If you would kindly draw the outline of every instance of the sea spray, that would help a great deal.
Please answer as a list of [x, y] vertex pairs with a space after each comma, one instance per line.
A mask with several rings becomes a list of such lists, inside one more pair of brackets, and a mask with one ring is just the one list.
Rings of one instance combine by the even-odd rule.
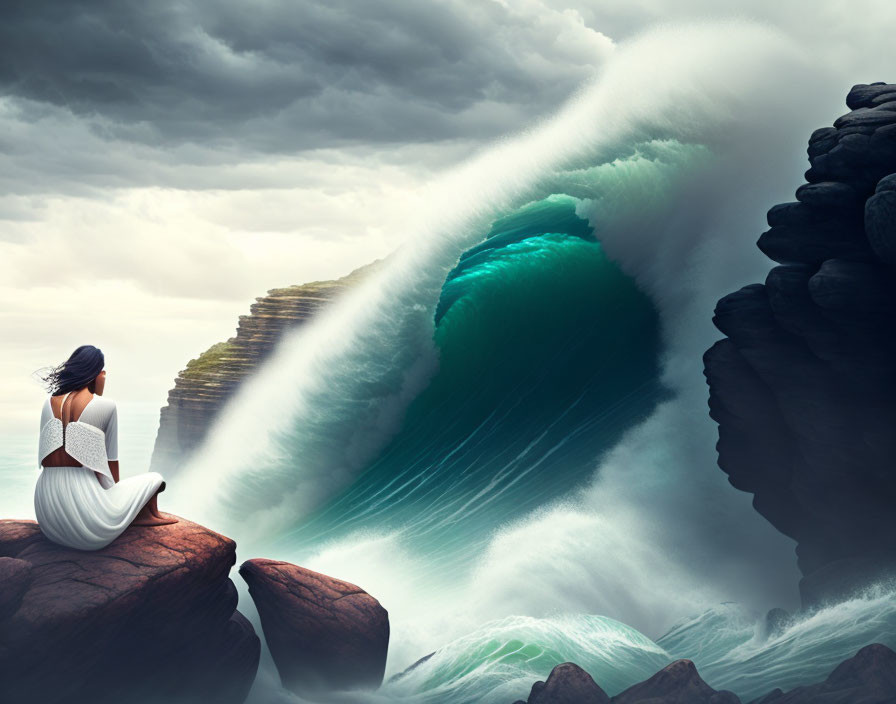
[[[235, 534], [270, 536], [349, 483], [401, 425], [403, 410], [430, 379], [437, 365], [432, 339], [434, 313], [445, 277], [463, 252], [485, 236], [493, 220], [527, 202], [557, 192], [558, 183], [574, 183], [581, 170], [614, 163], [654, 140], [716, 138], [748, 103], [747, 97], [786, 53], [786, 46], [773, 32], [747, 24], [722, 25], [755, 51], [752, 65], [745, 67], [717, 24], [656, 32], [621, 48], [596, 79], [577, 94], [553, 118], [499, 144], [429, 186], [425, 209], [410, 216], [406, 241], [386, 267], [309, 324], [286, 337], [266, 364], [234, 395], [170, 497]], [[624, 212], [644, 212], [638, 198], [614, 193]], [[733, 87], [719, 66], [741, 66], [739, 85]], [[660, 66], [645, 58], [659, 53], [669, 58]], [[709, 55], [715, 60], [712, 69], [704, 61]]]

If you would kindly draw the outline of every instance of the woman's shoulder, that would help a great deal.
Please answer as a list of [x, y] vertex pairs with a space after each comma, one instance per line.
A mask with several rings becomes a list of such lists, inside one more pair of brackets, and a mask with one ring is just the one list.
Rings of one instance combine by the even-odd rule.
[[110, 410], [117, 407], [116, 401], [106, 396], [94, 395], [92, 400], [92, 404], [95, 404], [99, 407], [105, 408]]
[[82, 418], [86, 421], [105, 427], [113, 417], [117, 417], [117, 405], [115, 400], [104, 396], [94, 395], [82, 413]]

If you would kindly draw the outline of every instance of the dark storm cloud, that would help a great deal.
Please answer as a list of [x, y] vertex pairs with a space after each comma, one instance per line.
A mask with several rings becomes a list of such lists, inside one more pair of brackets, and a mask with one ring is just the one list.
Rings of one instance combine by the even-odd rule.
[[609, 42], [564, 12], [526, 14], [494, 2], [375, 0], [287, 1], [256, 3], [157, 0], [153, 2], [5, 2], [0, 27], [0, 87], [6, 95], [67, 108], [84, 119], [95, 120], [108, 137], [147, 142], [231, 142], [266, 151], [296, 150], [355, 142], [408, 142], [460, 138], [488, 138], [552, 110], [598, 65]]

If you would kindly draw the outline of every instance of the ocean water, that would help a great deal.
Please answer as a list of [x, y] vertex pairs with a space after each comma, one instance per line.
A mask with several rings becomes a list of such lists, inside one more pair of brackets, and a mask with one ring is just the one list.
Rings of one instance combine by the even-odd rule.
[[[720, 336], [710, 323], [714, 301], [738, 286], [762, 280], [770, 265], [754, 247], [770, 205], [791, 198], [804, 166], [807, 134], [840, 113], [803, 114], [792, 105], [823, 105], [829, 89], [782, 36], [754, 24], [734, 22], [660, 29], [622, 46], [600, 74], [552, 118], [508, 138], [430, 186], [428, 206], [409, 220], [404, 243], [385, 268], [310, 324], [290, 334], [225, 409], [197, 456], [172, 475], [161, 506], [235, 538], [239, 562], [255, 556], [287, 560], [356, 583], [379, 599], [390, 615], [391, 634], [385, 684], [377, 692], [334, 695], [327, 701], [510, 704], [561, 661], [575, 661], [612, 695], [680, 657], [691, 658], [712, 687], [732, 689], [746, 701], [776, 686], [787, 688], [823, 679], [835, 665], [872, 641], [896, 646], [896, 599], [886, 586], [804, 616], [779, 633], [765, 633], [766, 610], [797, 605], [794, 545], [753, 512], [749, 496], [733, 489], [715, 463], [716, 428], [709, 417], [701, 354]], [[2, 458], [4, 516], [29, 488], [18, 472], [30, 448], [10, 438]], [[281, 689], [267, 651], [249, 702], [306, 701]], [[135, 466], [147, 466], [158, 415], [133, 412]], [[260, 627], [243, 583], [236, 575], [241, 609]], [[429, 653], [434, 655], [402, 677], [389, 679]]]
[[844, 659], [872, 641], [893, 644], [896, 637], [896, 611], [892, 588], [881, 588], [801, 618], [784, 630], [769, 634], [763, 622], [733, 604], [723, 604], [681, 621], [656, 641], [613, 619], [593, 614], [567, 614], [551, 618], [512, 616], [489, 622], [478, 629], [439, 648], [432, 657], [380, 689], [380, 697], [369, 701], [443, 702], [458, 701], [512, 702], [517, 698], [526, 698], [534, 680], [544, 680], [554, 665], [570, 660], [586, 669], [611, 697], [647, 677], [678, 658], [692, 659], [702, 677], [716, 688], [734, 691], [746, 702], [780, 686], [784, 691], [806, 684], [821, 681]]

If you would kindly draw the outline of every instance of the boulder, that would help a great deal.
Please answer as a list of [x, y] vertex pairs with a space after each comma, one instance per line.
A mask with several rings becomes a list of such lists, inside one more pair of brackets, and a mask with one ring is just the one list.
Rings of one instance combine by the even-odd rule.
[[876, 82], [869, 84], [858, 84], [852, 87], [847, 96], [846, 101], [847, 106], [853, 110], [870, 106], [876, 98], [882, 95], [893, 92], [896, 88], [891, 84], [887, 84], [884, 82]]
[[854, 316], [858, 314], [863, 316], [869, 313], [893, 313], [896, 308], [896, 291], [893, 286], [893, 280], [881, 266], [872, 263], [829, 259], [823, 263], [817, 272], [808, 280], [808, 290], [812, 300], [819, 307], [827, 311], [845, 311]]
[[861, 126], [876, 127], [896, 122], [896, 114], [884, 109], [879, 106], [874, 106], [874, 110], [872, 107], [857, 109], [838, 118], [833, 124], [836, 129], [853, 126]]
[[228, 704], [243, 703], [256, 674], [261, 644], [250, 623], [236, 610], [237, 592], [227, 574], [235, 561], [235, 543], [226, 537], [182, 518], [175, 524], [151, 527], [132, 526], [108, 546], [98, 551], [82, 551], [60, 546], [45, 539], [34, 521], [0, 520], [0, 570], [12, 578], [0, 580], [0, 637], [0, 701], [53, 703], [89, 701], [98, 703], [151, 700], [181, 703], [212, 701]]
[[243, 563], [239, 570], [257, 607], [266, 641], [285, 687], [300, 695], [333, 690], [360, 689], [377, 689], [383, 682], [389, 637], [388, 613], [375, 598], [358, 586], [287, 562], [264, 559], [252, 559]]
[[573, 662], [565, 662], [555, 666], [551, 671], [546, 681], [537, 681], [533, 684], [527, 701], [518, 700], [513, 704], [610, 704], [610, 697], [599, 687], [588, 673]]
[[807, 183], [797, 189], [796, 194], [798, 201], [819, 207], [836, 208], [846, 208], [854, 206], [859, 200], [859, 196], [854, 188], [847, 183], [831, 182], [820, 182], [811, 184]]

